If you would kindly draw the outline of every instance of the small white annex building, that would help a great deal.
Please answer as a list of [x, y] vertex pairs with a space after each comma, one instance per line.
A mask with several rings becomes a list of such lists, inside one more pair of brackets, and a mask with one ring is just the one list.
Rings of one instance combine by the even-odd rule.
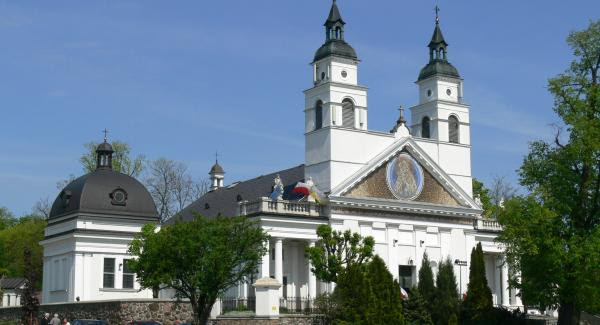
[[145, 187], [133, 177], [112, 170], [112, 147], [106, 140], [97, 147], [97, 169], [69, 183], [60, 193], [53, 204], [45, 232], [45, 238], [41, 243], [44, 249], [42, 303], [67, 302], [116, 299], [143, 298], [153, 298], [152, 290], [141, 290], [135, 279], [135, 274], [128, 269], [127, 260], [131, 258], [126, 251], [135, 234], [139, 233], [146, 223], [157, 223], [159, 220], [154, 202]]
[[0, 307], [12, 307], [21, 305], [21, 290], [25, 289], [26, 279], [24, 278], [0, 278]]
[[[480, 241], [483, 245], [487, 278], [495, 304], [510, 307], [522, 306], [520, 299], [508, 285], [510, 271], [504, 261], [502, 248], [494, 242], [500, 228], [495, 221], [482, 218], [480, 205], [472, 196], [470, 109], [463, 96], [463, 80], [449, 60], [447, 46], [437, 18], [424, 65], [417, 78], [418, 103], [410, 108], [411, 124], [407, 125], [402, 108], [399, 117], [390, 117], [390, 132], [368, 130], [367, 88], [359, 84], [357, 54], [345, 39], [344, 21], [334, 0], [325, 24], [325, 43], [316, 51], [312, 64], [312, 84], [305, 92], [305, 161], [297, 166], [245, 181], [225, 185], [223, 168], [217, 163], [211, 168], [212, 190], [168, 222], [190, 221], [195, 211], [206, 217], [244, 215], [258, 220], [272, 238], [257, 275], [228, 292], [233, 298], [246, 299], [256, 296], [252, 285], [257, 279], [274, 278], [281, 286], [279, 296], [283, 302], [297, 298], [312, 298], [332, 289], [332, 285], [317, 281], [305, 256], [305, 248], [315, 244], [318, 225], [329, 224], [336, 230], [350, 230], [375, 239], [377, 254], [385, 260], [391, 273], [406, 290], [415, 285], [423, 254], [427, 252], [436, 273], [438, 262], [447, 258], [456, 261], [455, 272], [461, 293], [466, 292], [471, 249]], [[154, 297], [150, 290], [141, 290], [127, 267], [127, 246], [144, 224], [158, 221], [156, 209], [148, 192], [137, 180], [111, 170], [112, 148], [105, 142], [98, 147], [98, 169], [70, 183], [59, 195], [54, 203], [42, 245], [44, 250], [43, 303]], [[291, 191], [298, 182], [306, 183], [328, 196], [326, 201], [317, 202]]]

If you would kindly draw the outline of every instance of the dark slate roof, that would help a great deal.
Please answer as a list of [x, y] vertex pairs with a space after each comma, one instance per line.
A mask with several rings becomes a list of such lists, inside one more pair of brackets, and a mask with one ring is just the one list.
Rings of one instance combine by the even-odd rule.
[[429, 62], [426, 66], [422, 68], [419, 74], [418, 81], [426, 79], [435, 75], [438, 75], [455, 78], [461, 78], [456, 68], [446, 60], [436, 59]]
[[436, 24], [432, 38], [428, 46], [430, 47], [434, 47], [439, 44], [443, 44], [446, 46], [448, 45], [444, 39], [441, 29], [439, 26], [439, 23], [436, 22]]
[[342, 18], [340, 12], [338, 8], [335, 0], [334, 0], [327, 19], [325, 23], [323, 24], [326, 26], [330, 26], [334, 24], [339, 21], [343, 24], [345, 24], [345, 23]]
[[209, 174], [223, 174], [225, 173], [223, 168], [217, 163], [219, 162], [215, 162], [215, 163], [212, 167]]
[[98, 146], [96, 151], [99, 152], [114, 152], [112, 145], [105, 141]]
[[276, 175], [279, 174], [284, 186], [284, 192], [283, 199], [288, 200], [296, 200], [302, 198], [301, 194], [292, 193], [292, 190], [297, 183], [304, 180], [304, 165], [300, 165], [295, 167], [275, 172], [252, 179], [232, 184], [209, 192], [185, 208], [174, 217], [168, 220], [167, 223], [171, 223], [177, 221], [185, 221], [194, 219], [194, 213], [198, 213], [203, 216], [211, 218], [219, 215], [228, 216], [234, 216], [238, 211], [238, 198], [247, 201], [253, 201], [261, 197], [267, 197], [271, 194]]
[[358, 59], [355, 51], [348, 43], [343, 40], [337, 39], [331, 39], [327, 41], [316, 51], [313, 62], [317, 61], [332, 55], [351, 59], [356, 60]]
[[5, 278], [0, 280], [0, 288], [5, 289], [18, 289], [26, 283], [26, 279], [24, 278]]
[[[120, 215], [150, 218], [155, 218], [158, 222], [158, 216], [155, 204], [148, 190], [138, 181], [133, 177], [108, 169], [100, 169], [82, 176], [69, 183], [61, 192], [53, 203], [49, 218], [54, 218], [76, 212], [83, 212], [114, 215]], [[114, 204], [113, 200], [110, 196], [113, 191], [120, 188], [125, 191], [127, 195], [125, 205]]]

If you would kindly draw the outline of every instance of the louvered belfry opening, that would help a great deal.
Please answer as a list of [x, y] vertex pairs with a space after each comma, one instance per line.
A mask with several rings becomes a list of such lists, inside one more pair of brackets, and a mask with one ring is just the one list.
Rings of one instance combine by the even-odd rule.
[[323, 125], [322, 120], [323, 122], [323, 105], [322, 101], [318, 100], [315, 106], [315, 130], [317, 129], [321, 129]]
[[449, 142], [454, 143], [459, 143], [459, 122], [457, 117], [453, 115], [452, 115], [448, 117], [449, 137]]
[[424, 117], [423, 117], [421, 125], [421, 137], [424, 138], [430, 138], [430, 118], [426, 116]]
[[345, 127], [350, 128], [354, 128], [355, 126], [354, 119], [355, 115], [354, 108], [355, 110], [354, 103], [349, 99], [347, 98], [342, 101], [342, 126]]

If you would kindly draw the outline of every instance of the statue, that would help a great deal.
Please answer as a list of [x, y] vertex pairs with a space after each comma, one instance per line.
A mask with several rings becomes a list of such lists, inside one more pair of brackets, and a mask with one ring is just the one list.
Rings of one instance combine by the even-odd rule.
[[274, 184], [272, 193], [270, 194], [270, 198], [273, 200], [281, 200], [283, 199], [284, 189], [283, 183], [281, 179], [279, 174], [277, 174], [274, 180]]

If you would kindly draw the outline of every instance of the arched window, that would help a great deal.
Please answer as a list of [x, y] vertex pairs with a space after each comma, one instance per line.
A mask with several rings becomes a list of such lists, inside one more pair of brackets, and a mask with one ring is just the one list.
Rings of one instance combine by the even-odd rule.
[[345, 98], [342, 102], [342, 126], [345, 127], [350, 128], [354, 128], [355, 124], [354, 121], [355, 115], [354, 108], [354, 103], [349, 98]]
[[457, 117], [453, 115], [450, 115], [448, 119], [449, 138], [449, 142], [454, 143], [459, 143], [459, 122]]
[[423, 117], [421, 125], [421, 137], [426, 138], [430, 138], [430, 118], [426, 116], [424, 117]]
[[322, 107], [323, 105], [321, 100], [318, 100], [315, 106], [315, 130], [318, 129], [322, 128], [323, 125], [322, 120], [323, 122], [323, 116], [322, 118], [323, 113], [323, 109]]
[[341, 31], [340, 27], [337, 27], [335, 30], [335, 38], [337, 39], [341, 39]]

